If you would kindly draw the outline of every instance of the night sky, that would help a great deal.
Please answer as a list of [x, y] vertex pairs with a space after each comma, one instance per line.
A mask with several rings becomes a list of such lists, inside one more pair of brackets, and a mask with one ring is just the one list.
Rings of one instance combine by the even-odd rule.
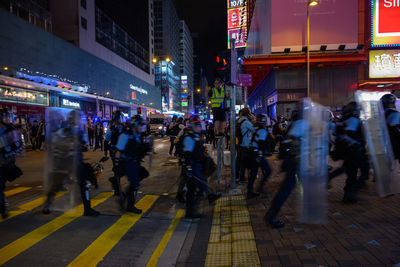
[[223, 51], [227, 49], [227, 27], [226, 10], [227, 0], [204, 0], [200, 1], [188, 0], [176, 0], [177, 7], [179, 18], [185, 21], [191, 32], [199, 33], [200, 38], [199, 42], [194, 44], [194, 45], [198, 47], [201, 61], [201, 64], [206, 71], [209, 84], [214, 78], [215, 58], [215, 54], [220, 51]]

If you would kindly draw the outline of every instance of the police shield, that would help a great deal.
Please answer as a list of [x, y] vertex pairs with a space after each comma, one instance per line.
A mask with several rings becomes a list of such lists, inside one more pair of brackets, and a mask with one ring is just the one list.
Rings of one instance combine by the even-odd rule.
[[302, 121], [303, 125], [300, 143], [299, 177], [301, 182], [300, 194], [301, 202], [301, 214], [300, 221], [306, 223], [313, 223], [317, 224], [326, 222], [327, 198], [328, 162], [329, 135], [328, 128], [328, 118], [329, 112], [327, 108], [311, 101], [308, 97], [302, 100]]
[[45, 195], [51, 198], [57, 193], [68, 191], [68, 197], [61, 199], [54, 204], [52, 208], [64, 210], [71, 208], [76, 203], [79, 190], [77, 186], [77, 172], [78, 160], [79, 138], [78, 134], [81, 122], [80, 119], [80, 111], [62, 108], [51, 107], [46, 109], [46, 119], [47, 123], [46, 134], [46, 139], [47, 149], [44, 180]]
[[384, 111], [380, 101], [380, 99], [386, 92], [372, 92], [356, 91], [355, 96], [356, 100], [360, 107], [360, 117], [363, 122], [363, 131], [365, 135], [370, 159], [373, 166], [375, 176], [377, 192], [380, 197], [382, 197], [400, 192], [399, 176], [397, 168], [397, 163], [395, 160], [387, 127]]

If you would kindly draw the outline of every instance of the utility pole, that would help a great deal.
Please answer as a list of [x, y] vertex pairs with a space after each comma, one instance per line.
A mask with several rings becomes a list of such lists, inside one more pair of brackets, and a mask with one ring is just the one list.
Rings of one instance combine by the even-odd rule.
[[230, 112], [231, 116], [230, 120], [230, 140], [231, 144], [230, 148], [231, 152], [231, 185], [234, 190], [236, 187], [236, 139], [235, 132], [236, 114], [235, 110], [236, 102], [236, 91], [237, 69], [237, 51], [235, 48], [235, 39], [230, 39], [231, 53], [231, 82], [232, 86], [231, 93], [231, 104], [230, 108], [231, 108]]

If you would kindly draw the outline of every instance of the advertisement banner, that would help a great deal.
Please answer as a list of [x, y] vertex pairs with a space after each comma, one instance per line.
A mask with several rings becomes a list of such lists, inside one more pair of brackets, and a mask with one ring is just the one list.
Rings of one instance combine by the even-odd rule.
[[16, 88], [5, 86], [0, 86], [0, 100], [7, 102], [23, 103], [27, 104], [40, 105], [47, 106], [49, 98], [48, 97], [48, 93], [27, 90]]
[[396, 46], [400, 46], [400, 1], [396, 0], [372, 0], [372, 37], [371, 39], [373, 47]]
[[232, 8], [241, 7], [245, 6], [246, 2], [245, 0], [228, 0], [228, 8]]
[[369, 78], [396, 78], [400, 77], [400, 50], [377, 50], [373, 51], [370, 51], [369, 64]]
[[241, 28], [237, 29], [234, 29], [228, 30], [228, 49], [230, 49], [230, 41], [231, 39], [235, 39], [235, 48], [247, 47], [246, 46], [246, 39], [247, 29], [245, 28]]
[[241, 7], [243, 8], [236, 8], [228, 10], [228, 29], [243, 27], [247, 25], [247, 12], [246, 7]]

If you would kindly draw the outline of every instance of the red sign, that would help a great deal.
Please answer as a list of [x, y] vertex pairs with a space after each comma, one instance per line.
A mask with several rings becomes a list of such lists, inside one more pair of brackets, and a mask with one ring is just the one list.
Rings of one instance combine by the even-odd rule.
[[246, 7], [241, 7], [243, 8], [236, 8], [228, 10], [228, 29], [237, 28], [239, 27], [246, 26], [247, 22], [247, 16]]
[[391, 34], [395, 33], [400, 34], [400, 2], [397, 0], [380, 0], [382, 1], [379, 1], [378, 13], [379, 11], [378, 18], [378, 34]]
[[240, 86], [252, 86], [252, 75], [250, 74], [239, 74], [238, 77], [238, 81], [237, 85]]
[[135, 100], [136, 98], [136, 93], [134, 92], [132, 92], [132, 100]]

